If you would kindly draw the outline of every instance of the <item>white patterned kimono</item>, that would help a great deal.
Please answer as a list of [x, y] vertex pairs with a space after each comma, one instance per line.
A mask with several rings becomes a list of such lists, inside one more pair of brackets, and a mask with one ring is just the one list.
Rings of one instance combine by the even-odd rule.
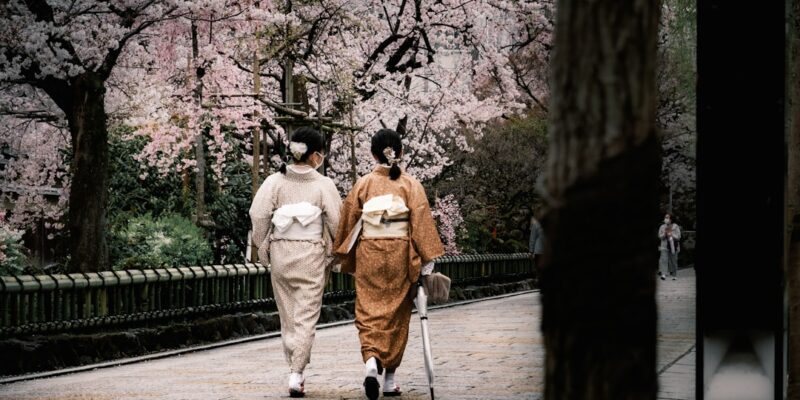
[[333, 261], [332, 252], [333, 235], [338, 226], [341, 198], [332, 180], [309, 168], [289, 166], [285, 174], [277, 173], [270, 175], [259, 188], [249, 211], [253, 228], [253, 240], [258, 248], [259, 258], [264, 265], [271, 265], [271, 281], [280, 317], [284, 353], [292, 372], [302, 373], [309, 360], [315, 334], [315, 325], [319, 317], [324, 287]]

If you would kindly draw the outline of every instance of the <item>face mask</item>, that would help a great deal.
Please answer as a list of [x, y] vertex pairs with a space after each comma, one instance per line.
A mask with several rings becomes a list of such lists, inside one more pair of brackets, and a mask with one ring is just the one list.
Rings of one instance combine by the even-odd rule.
[[667, 224], [669, 224], [670, 223], [670, 219], [664, 219], [664, 223]]
[[324, 164], [324, 160], [325, 156], [321, 153], [317, 152], [314, 153], [318, 155], [319, 155], [320, 159], [320, 163], [312, 167], [315, 169], [317, 169]]

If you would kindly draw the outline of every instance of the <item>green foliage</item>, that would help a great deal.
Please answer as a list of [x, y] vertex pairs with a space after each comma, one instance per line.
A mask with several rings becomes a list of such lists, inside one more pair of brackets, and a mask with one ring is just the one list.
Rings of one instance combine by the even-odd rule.
[[[234, 146], [226, 155], [222, 171], [226, 182], [220, 182], [210, 171], [206, 177], [207, 186], [206, 199], [207, 210], [215, 225], [208, 231], [213, 239], [215, 252], [213, 260], [217, 263], [242, 262], [246, 248], [246, 242], [247, 234], [250, 228], [249, 208], [251, 204], [252, 192], [252, 181], [250, 165], [244, 161], [245, 157], [241, 146]], [[232, 141], [229, 130], [224, 130], [226, 141]]]
[[695, 98], [696, 64], [696, 56], [697, 28], [696, 24], [697, 14], [696, 0], [665, 0], [663, 4], [662, 17], [660, 28], [661, 32], [661, 38], [659, 42], [659, 52], [661, 57], [660, 68], [669, 68], [669, 76], [676, 81], [676, 85], [682, 96], [686, 96], [688, 102], [693, 103]]
[[517, 118], [488, 128], [481, 139], [473, 143], [474, 151], [462, 156], [432, 184], [432, 188], [440, 197], [449, 194], [455, 195], [465, 220], [465, 228], [459, 233], [459, 245], [464, 253], [517, 252], [526, 252], [528, 237], [530, 230], [529, 223], [532, 212], [537, 211], [539, 200], [535, 190], [535, 184], [546, 158], [547, 140], [547, 122], [545, 116], [535, 114], [522, 118]]
[[[157, 242], [156, 231], [166, 230], [172, 234], [164, 237], [169, 238], [181, 231], [206, 242], [201, 230], [199, 234], [192, 233], [179, 222], [177, 228], [163, 228], [166, 221], [178, 221], [180, 215], [187, 216], [193, 205], [193, 198], [185, 191], [181, 176], [177, 173], [162, 176], [152, 167], [143, 168], [143, 164], [134, 158], [145, 147], [147, 139], [139, 136], [131, 136], [132, 128], [127, 126], [118, 126], [110, 129], [109, 136], [109, 149], [110, 167], [108, 219], [109, 223], [108, 238], [110, 262], [114, 269], [137, 268], [151, 268], [169, 264], [173, 260], [165, 259], [163, 253], [150, 248], [151, 242]], [[206, 260], [211, 257], [195, 257], [190, 253], [175, 261], [181, 265], [192, 264], [194, 258]], [[153, 221], [163, 216], [167, 216], [164, 221]], [[192, 243], [185, 250], [189, 251], [191, 247], [200, 244]], [[167, 246], [166, 251], [172, 251], [172, 247]]]
[[143, 168], [141, 163], [133, 157], [140, 153], [146, 144], [146, 139], [139, 136], [133, 137], [127, 136], [132, 132], [132, 128], [127, 126], [118, 126], [109, 130], [109, 148], [110, 168], [108, 216], [112, 227], [119, 224], [125, 224], [128, 217], [150, 214], [156, 217], [166, 213], [175, 213], [183, 215], [188, 215], [193, 206], [193, 197], [185, 192], [182, 177], [177, 173], [160, 176], [154, 167]]
[[110, 247], [116, 261], [113, 266], [114, 270], [129, 269], [145, 269], [150, 268], [207, 265], [213, 261], [212, 250], [204, 235], [203, 230], [184, 217], [173, 214], [165, 214], [156, 220], [149, 214], [130, 218], [127, 224], [111, 231]]
[[694, 224], [696, 211], [695, 206], [695, 195], [696, 191], [695, 172], [696, 120], [695, 112], [696, 94], [695, 90], [697, 75], [695, 54], [697, 34], [696, 17], [697, 9], [695, 0], [665, 0], [663, 4], [658, 47], [658, 80], [659, 102], [657, 112], [657, 118], [662, 140], [661, 207], [664, 211], [671, 210], [684, 228], [691, 228]]
[[[181, 215], [187, 220], [194, 218], [196, 204], [196, 176], [194, 172], [161, 174], [154, 167], [146, 167], [133, 157], [140, 153], [147, 143], [147, 139], [139, 136], [129, 136], [133, 128], [122, 126], [110, 130], [110, 158], [109, 219], [111, 232], [121, 232], [126, 230], [133, 218], [149, 215], [157, 219], [164, 215]], [[227, 262], [241, 262], [246, 248], [246, 238], [250, 225], [248, 211], [251, 203], [252, 185], [249, 165], [245, 161], [244, 149], [235, 143], [227, 154], [222, 166], [222, 181], [213, 173], [214, 157], [207, 157], [205, 202], [208, 218], [214, 223], [202, 228], [209, 245], [213, 250], [213, 256], [208, 262], [220, 263]], [[115, 249], [122, 244], [113, 238], [109, 241], [112, 265], [118, 265], [123, 261], [125, 250]], [[128, 262], [136, 265], [157, 262], [141, 257], [139, 259], [131, 258]], [[231, 137], [231, 127], [223, 127], [226, 141], [234, 143], [235, 139]]]
[[485, 216], [480, 216], [472, 214], [465, 217], [466, 223], [466, 232], [462, 232], [459, 238], [459, 243], [463, 253], [475, 254], [488, 253], [490, 249], [494, 249], [498, 243], [493, 237], [492, 231], [487, 226]]
[[[12, 230], [7, 225], [0, 225], [0, 275], [19, 275], [24, 273], [29, 264], [26, 255], [26, 250], [22, 242], [23, 231]], [[0, 216], [0, 222], [4, 222], [1, 214]]]

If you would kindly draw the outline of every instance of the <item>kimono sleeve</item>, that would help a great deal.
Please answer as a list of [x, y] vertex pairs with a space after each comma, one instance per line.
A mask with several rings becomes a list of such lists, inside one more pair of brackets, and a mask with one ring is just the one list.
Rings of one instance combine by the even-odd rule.
[[335, 234], [334, 247], [334, 254], [340, 256], [341, 268], [341, 273], [351, 273], [355, 272], [355, 251], [348, 251], [348, 238], [355, 227], [361, 216], [361, 206], [359, 196], [360, 181], [358, 181], [343, 202], [339, 216], [339, 224]]
[[[326, 249], [326, 256], [332, 256], [334, 247], [333, 239], [338, 228], [342, 203], [339, 193], [333, 181], [328, 178], [323, 185], [322, 194], [322, 202], [324, 229], [323, 236]], [[328, 260], [330, 264], [336, 260]]]
[[443, 255], [444, 255], [444, 248], [439, 236], [424, 189], [421, 184], [415, 182], [415, 189], [410, 200], [410, 210], [411, 240], [416, 251], [420, 257], [423, 265]]
[[274, 202], [274, 179], [267, 178], [259, 188], [249, 210], [252, 225], [253, 233], [252, 237], [253, 243], [256, 247], [260, 248], [265, 245], [271, 226], [271, 220], [275, 205]]
[[342, 208], [342, 202], [335, 184], [330, 179], [326, 179], [325, 187], [324, 187], [322, 195], [323, 201], [323, 219], [327, 230], [331, 237], [335, 237], [339, 225], [341, 208]]

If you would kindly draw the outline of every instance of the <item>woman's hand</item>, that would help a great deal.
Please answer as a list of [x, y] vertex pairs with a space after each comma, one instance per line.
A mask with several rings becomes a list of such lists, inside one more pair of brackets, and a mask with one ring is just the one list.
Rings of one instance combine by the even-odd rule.
[[431, 275], [433, 271], [435, 263], [431, 261], [422, 267], [421, 271], [421, 275], [424, 276]]

